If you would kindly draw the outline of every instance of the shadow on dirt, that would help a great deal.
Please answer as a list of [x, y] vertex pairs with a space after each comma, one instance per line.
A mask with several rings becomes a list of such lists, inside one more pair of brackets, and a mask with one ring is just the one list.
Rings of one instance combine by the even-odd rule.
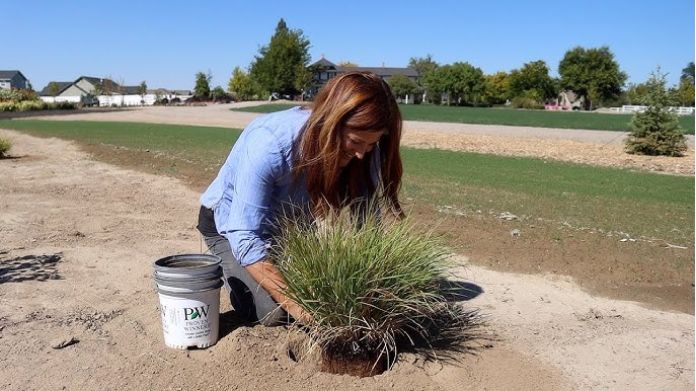
[[484, 292], [483, 288], [480, 286], [470, 282], [451, 280], [440, 280], [440, 288], [445, 294], [448, 301], [468, 301], [474, 299]]
[[61, 279], [58, 273], [57, 264], [62, 258], [63, 254], [59, 253], [48, 255], [29, 255], [12, 258], [4, 258], [0, 252], [0, 283], [17, 282], [29, 281], [34, 280], [41, 281]]
[[4, 156], [0, 156], [0, 160], [17, 160], [22, 159], [27, 157], [27, 155], [6, 155]]

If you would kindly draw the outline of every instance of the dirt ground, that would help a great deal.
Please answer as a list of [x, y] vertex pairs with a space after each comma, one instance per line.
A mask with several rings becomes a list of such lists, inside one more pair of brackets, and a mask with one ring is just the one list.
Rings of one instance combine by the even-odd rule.
[[[177, 351], [164, 347], [156, 294], [152, 279], [152, 261], [167, 255], [203, 250], [195, 227], [198, 193], [177, 179], [152, 175], [99, 162], [73, 144], [61, 140], [36, 138], [0, 129], [0, 136], [13, 140], [13, 159], [0, 160], [0, 304], [0, 389], [111, 389], [164, 390], [209, 389], [274, 390], [279, 388], [401, 390], [547, 390], [596, 389], [627, 390], [694, 389], [694, 318], [692, 314], [651, 309], [637, 303], [596, 297], [579, 288], [570, 278], [557, 275], [524, 275], [498, 272], [471, 264], [465, 256], [458, 256], [459, 265], [451, 277], [467, 284], [473, 292], [466, 305], [487, 315], [482, 335], [471, 337], [467, 353], [458, 353], [434, 362], [415, 352], [402, 354], [394, 368], [383, 375], [365, 379], [319, 373], [313, 362], [294, 362], [287, 354], [289, 337], [286, 329], [238, 326], [231, 320], [228, 302], [223, 298], [221, 338], [217, 345], [205, 350]], [[63, 348], [52, 348], [70, 340], [79, 341]]]

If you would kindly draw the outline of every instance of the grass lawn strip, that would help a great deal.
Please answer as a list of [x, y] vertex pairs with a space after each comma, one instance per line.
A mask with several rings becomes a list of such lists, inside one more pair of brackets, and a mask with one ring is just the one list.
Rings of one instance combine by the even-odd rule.
[[[622, 232], [633, 237], [656, 238], [685, 245], [693, 243], [694, 178], [633, 172], [625, 170], [549, 161], [533, 158], [509, 157], [428, 149], [403, 148], [405, 171], [405, 196], [435, 206], [448, 205], [474, 210], [508, 211], [515, 214], [555, 221], [565, 221], [575, 226], [589, 227], [605, 231]], [[210, 181], [241, 131], [221, 128], [137, 123], [23, 120], [19, 121], [0, 121], [0, 128], [23, 130], [35, 135], [64, 138], [88, 144], [107, 144], [115, 147], [149, 151], [153, 155], [175, 158], [179, 165], [187, 164], [200, 171], [204, 181]]]
[[[425, 104], [421, 105], [400, 105], [400, 109], [405, 120], [418, 121], [518, 126], [549, 128], [601, 130], [618, 131], [628, 131], [628, 124], [632, 117], [632, 114], [615, 114], [588, 112], [557, 112], [537, 110], [524, 110], [505, 108], [483, 108], [443, 106]], [[267, 113], [284, 110], [298, 104], [275, 103], [240, 108], [231, 110], [247, 112]], [[685, 134], [694, 134], [694, 116], [680, 116], [679, 121]]]

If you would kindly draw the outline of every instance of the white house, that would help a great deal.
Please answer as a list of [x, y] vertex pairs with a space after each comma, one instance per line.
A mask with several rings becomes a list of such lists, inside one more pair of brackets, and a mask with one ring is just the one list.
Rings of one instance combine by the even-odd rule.
[[183, 102], [191, 97], [190, 91], [175, 91], [162, 89], [147, 90], [144, 95], [140, 93], [140, 86], [122, 86], [110, 79], [82, 76], [73, 82], [50, 82], [39, 94], [40, 99], [46, 102], [66, 102], [82, 103], [89, 105], [97, 105], [102, 107], [121, 106], [130, 106], [153, 105], [159, 99], [166, 98], [169, 103], [176, 97]]

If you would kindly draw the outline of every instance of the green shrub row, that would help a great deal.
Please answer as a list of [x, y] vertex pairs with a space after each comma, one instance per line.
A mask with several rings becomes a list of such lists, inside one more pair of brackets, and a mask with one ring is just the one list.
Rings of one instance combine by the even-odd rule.
[[0, 89], [0, 103], [5, 102], [13, 102], [34, 101], [39, 99], [35, 92], [30, 90], [24, 89], [9, 89], [11, 90]]
[[23, 101], [0, 101], [0, 112], [21, 112], [26, 111], [49, 110], [71, 110], [77, 108], [77, 104], [72, 102], [46, 102], [39, 100], [27, 100]]

